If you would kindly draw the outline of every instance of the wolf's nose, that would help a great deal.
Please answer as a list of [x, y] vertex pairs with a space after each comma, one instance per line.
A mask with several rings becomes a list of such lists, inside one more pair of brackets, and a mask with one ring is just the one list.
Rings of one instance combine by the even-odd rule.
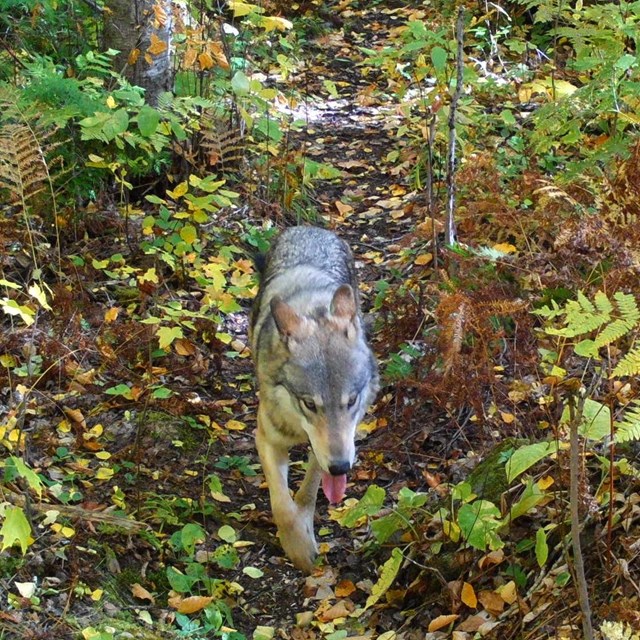
[[328, 469], [331, 475], [336, 476], [343, 475], [350, 471], [351, 465], [349, 461], [337, 461], [329, 465]]

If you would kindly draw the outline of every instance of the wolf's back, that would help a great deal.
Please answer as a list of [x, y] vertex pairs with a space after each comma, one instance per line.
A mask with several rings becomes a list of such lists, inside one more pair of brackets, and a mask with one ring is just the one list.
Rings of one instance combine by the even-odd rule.
[[347, 243], [340, 239], [332, 232], [316, 227], [294, 227], [286, 230], [281, 234], [267, 256], [267, 262], [263, 286], [267, 286], [271, 279], [284, 271], [302, 266], [314, 267], [332, 278], [336, 284], [355, 284], [355, 274], [352, 255]]
[[305, 293], [320, 300], [323, 293], [330, 298], [334, 291], [342, 284], [349, 284], [352, 288], [358, 304], [359, 299], [355, 269], [352, 255], [348, 245], [332, 232], [315, 227], [300, 226], [290, 228], [282, 232], [267, 254], [260, 289], [252, 310], [251, 319], [251, 332], [255, 338], [269, 314], [268, 306], [274, 295], [288, 301]]

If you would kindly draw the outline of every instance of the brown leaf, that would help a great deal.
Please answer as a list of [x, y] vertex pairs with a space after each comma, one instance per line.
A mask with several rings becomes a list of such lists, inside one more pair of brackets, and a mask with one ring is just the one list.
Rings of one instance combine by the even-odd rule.
[[494, 591], [484, 590], [478, 593], [478, 599], [487, 612], [496, 617], [500, 615], [504, 609], [505, 603], [498, 593], [497, 595]]
[[214, 66], [214, 62], [212, 56], [207, 52], [203, 52], [198, 55], [198, 60], [201, 70], [206, 70]]
[[352, 594], [356, 589], [356, 588], [353, 582], [349, 580], [342, 580], [336, 585], [335, 589], [335, 593], [337, 597], [342, 598], [346, 597]]
[[184, 614], [189, 614], [197, 612], [205, 608], [208, 604], [212, 602], [213, 598], [212, 596], [190, 596], [180, 601], [177, 607], [177, 612]]
[[353, 207], [350, 205], [343, 203], [339, 200], [335, 202], [335, 205], [341, 217], [342, 216], [343, 217], [347, 215], [352, 212], [353, 212]]
[[479, 615], [471, 616], [462, 622], [457, 628], [458, 631], [462, 631], [475, 633], [481, 626], [487, 622], [487, 621], [483, 616]]
[[195, 354], [196, 350], [195, 346], [189, 339], [181, 338], [176, 340], [172, 343], [177, 354], [183, 356], [191, 356]]
[[501, 564], [504, 560], [504, 550], [497, 550], [489, 553], [484, 556], [479, 560], [478, 565], [480, 569], [485, 569], [493, 565]]
[[66, 416], [72, 421], [79, 425], [84, 429], [86, 429], [86, 423], [85, 419], [81, 410], [73, 409], [65, 406], [64, 411]]
[[146, 589], [139, 584], [135, 582], [131, 587], [131, 591], [134, 597], [143, 600], [149, 600], [153, 604], [155, 600], [152, 594]]
[[337, 602], [328, 609], [317, 616], [318, 620], [322, 622], [329, 622], [341, 618], [348, 617], [355, 607], [353, 603], [350, 600], [346, 599]]

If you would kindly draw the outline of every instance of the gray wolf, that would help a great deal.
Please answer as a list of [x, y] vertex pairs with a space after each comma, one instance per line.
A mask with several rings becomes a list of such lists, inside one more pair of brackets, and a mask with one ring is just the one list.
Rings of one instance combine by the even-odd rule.
[[[377, 393], [379, 380], [376, 360], [366, 341], [353, 257], [347, 243], [329, 231], [313, 227], [295, 227], [284, 231], [277, 239], [267, 254], [261, 283], [251, 316], [250, 341], [257, 374], [259, 397], [256, 443], [269, 491], [273, 516], [284, 551], [297, 568], [307, 572], [312, 571], [317, 551], [313, 523], [317, 496], [320, 483], [328, 500], [337, 504], [344, 497], [348, 473], [354, 464], [356, 427]], [[306, 475], [293, 499], [288, 484], [289, 448], [307, 441], [311, 445]]]

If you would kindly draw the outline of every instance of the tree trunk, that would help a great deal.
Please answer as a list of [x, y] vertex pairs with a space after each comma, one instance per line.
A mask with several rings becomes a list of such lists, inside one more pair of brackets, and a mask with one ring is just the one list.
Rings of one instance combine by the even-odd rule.
[[161, 93], [172, 89], [173, 77], [171, 62], [171, 45], [172, 9], [170, 0], [106, 0], [104, 42], [106, 48], [116, 49], [120, 52], [115, 59], [116, 69], [124, 74], [132, 84], [145, 88], [146, 103], [155, 106]]

